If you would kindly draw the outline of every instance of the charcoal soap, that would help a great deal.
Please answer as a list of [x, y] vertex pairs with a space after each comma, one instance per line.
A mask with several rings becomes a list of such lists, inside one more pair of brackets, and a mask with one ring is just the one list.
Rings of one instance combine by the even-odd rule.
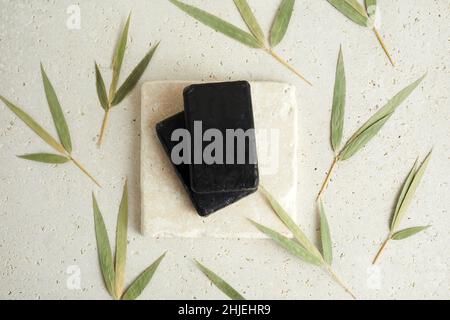
[[202, 194], [194, 192], [191, 188], [189, 164], [184, 164], [184, 163], [177, 165], [172, 162], [171, 154], [173, 148], [180, 142], [171, 140], [173, 131], [177, 129], [185, 129], [185, 115], [183, 111], [161, 122], [156, 125], [156, 130], [158, 137], [174, 168], [178, 177], [186, 190], [195, 208], [200, 216], [207, 216], [249, 195], [255, 191], [253, 190], [246, 190], [234, 192], [227, 192]]
[[[239, 191], [253, 191], [257, 189], [259, 177], [256, 153], [256, 147], [250, 83], [244, 81], [230, 82], [199, 84], [192, 85], [184, 89], [184, 100], [186, 127], [192, 136], [192, 163], [190, 167], [190, 178], [192, 191], [199, 193], [209, 193]], [[216, 140], [212, 138], [206, 142], [202, 135], [210, 129], [219, 131], [223, 137], [222, 160], [207, 164], [202, 156], [206, 147]], [[227, 129], [238, 130], [249, 134], [244, 138], [245, 144], [245, 160], [238, 162], [238, 138], [227, 139]], [[200, 137], [194, 124], [201, 122], [201, 132]], [[227, 156], [229, 156], [232, 161], [227, 161]]]

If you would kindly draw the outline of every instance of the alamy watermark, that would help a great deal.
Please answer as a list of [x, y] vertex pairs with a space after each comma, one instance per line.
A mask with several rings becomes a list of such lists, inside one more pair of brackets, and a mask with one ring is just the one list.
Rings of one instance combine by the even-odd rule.
[[[171, 152], [171, 160], [175, 165], [186, 164], [202, 164], [211, 165], [218, 164], [237, 165], [258, 164], [261, 170], [269, 175], [277, 173], [279, 165], [279, 147], [280, 133], [278, 129], [273, 129], [269, 130], [263, 129], [256, 130], [252, 129], [245, 130], [241, 129], [230, 129], [222, 130], [211, 128], [203, 131], [202, 121], [195, 121], [192, 134], [188, 129], [177, 129], [172, 132], [171, 141], [176, 143]], [[259, 137], [258, 144], [256, 140], [257, 135]]]

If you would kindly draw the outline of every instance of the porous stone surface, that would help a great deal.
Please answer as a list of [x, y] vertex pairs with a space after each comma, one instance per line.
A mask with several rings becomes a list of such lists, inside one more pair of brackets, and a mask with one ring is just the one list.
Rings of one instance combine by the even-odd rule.
[[[198, 216], [156, 134], [155, 127], [157, 123], [183, 110], [183, 89], [197, 81], [158, 81], [145, 83], [141, 90], [141, 225], [143, 234], [156, 237], [160, 236], [233, 238], [260, 238], [264, 236], [247, 219], [252, 219], [286, 234], [286, 230], [282, 225], [260, 193], [255, 193], [233, 204], [206, 218]], [[297, 129], [297, 107], [294, 87], [288, 84], [271, 82], [250, 82], [251, 88], [261, 184], [275, 196], [296, 221], [297, 213], [297, 195], [298, 169], [297, 150], [298, 146]]]
[[[224, 295], [196, 268], [191, 258], [198, 259], [230, 283], [248, 299], [348, 299], [348, 295], [320, 270], [300, 261], [270, 241], [257, 239], [169, 238], [143, 237], [140, 231], [140, 85], [112, 112], [106, 138], [100, 150], [96, 145], [103, 114], [95, 89], [94, 59], [98, 64], [108, 85], [111, 77], [111, 58], [120, 30], [131, 10], [130, 41], [125, 55], [121, 83], [157, 40], [161, 43], [141, 81], [180, 79], [209, 81], [268, 80], [290, 83], [296, 87], [298, 106], [298, 222], [314, 243], [318, 244], [315, 198], [333, 158], [329, 127], [338, 47], [343, 49], [348, 84], [344, 132], [344, 141], [393, 95], [427, 71], [428, 75], [424, 82], [396, 112], [379, 134], [357, 155], [339, 165], [325, 195], [325, 206], [332, 234], [334, 259], [333, 267], [361, 299], [450, 299], [450, 203], [450, 136], [449, 29], [450, 13], [448, 0], [379, 0], [379, 29], [396, 62], [396, 68], [390, 66], [372, 31], [350, 22], [326, 1], [310, 0], [297, 1], [286, 36], [276, 49], [279, 54], [302, 72], [314, 85], [309, 87], [262, 51], [249, 48], [195, 21], [165, 0], [71, 0], [0, 0], [0, 93], [24, 108], [52, 133], [56, 135], [43, 90], [39, 67], [43, 63], [58, 95], [72, 135], [74, 154], [102, 184], [101, 190], [70, 164], [56, 166], [33, 163], [17, 158], [17, 154], [52, 151], [0, 103], [0, 299], [109, 299], [98, 265], [93, 222], [91, 193], [95, 191], [112, 243], [123, 184], [128, 177], [130, 210], [126, 283], [130, 282], [164, 251], [169, 252], [140, 299], [223, 299]], [[416, 158], [425, 156], [432, 146], [435, 153], [402, 226], [433, 225], [428, 230], [409, 239], [391, 243], [378, 265], [373, 267], [370, 262], [389, 231], [389, 223], [400, 187]], [[213, 13], [242, 28], [247, 29], [232, 1], [184, 0], [191, 4]], [[264, 31], [268, 33], [280, 1], [248, 0]], [[78, 5], [81, 17], [80, 29], [68, 28], [71, 14]]]

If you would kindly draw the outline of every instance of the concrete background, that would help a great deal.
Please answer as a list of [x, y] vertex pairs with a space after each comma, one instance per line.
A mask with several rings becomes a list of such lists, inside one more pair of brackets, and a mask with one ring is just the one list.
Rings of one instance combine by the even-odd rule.
[[[128, 74], [154, 41], [163, 40], [143, 80], [218, 80], [239, 79], [285, 81], [297, 86], [300, 118], [299, 128], [300, 146], [299, 220], [307, 233], [316, 239], [317, 224], [313, 201], [333, 157], [329, 142], [329, 124], [335, 67], [339, 46], [343, 45], [348, 79], [348, 100], [344, 135], [348, 137], [377, 109], [399, 90], [427, 71], [428, 75], [423, 84], [397, 112], [377, 137], [361, 152], [339, 167], [327, 193], [326, 206], [334, 240], [335, 268], [361, 298], [450, 299], [449, 207], [450, 145], [449, 80], [450, 6], [447, 0], [379, 1], [381, 13], [380, 29], [397, 62], [395, 69], [390, 66], [372, 33], [347, 20], [324, 0], [297, 1], [291, 27], [277, 51], [310, 78], [315, 87], [308, 87], [261, 51], [247, 48], [199, 24], [166, 1], [160, 0], [116, 1], [0, 1], [0, 92], [22, 106], [54, 133], [40, 77], [39, 62], [44, 64], [62, 103], [72, 135], [74, 152], [103, 184], [101, 191], [70, 165], [54, 167], [20, 160], [14, 155], [50, 150], [4, 106], [0, 104], [0, 298], [17, 299], [97, 299], [108, 298], [98, 267], [91, 204], [91, 191], [96, 192], [109, 232], [113, 234], [123, 181], [128, 176], [130, 187], [130, 221], [127, 283], [165, 250], [169, 253], [141, 299], [207, 299], [224, 297], [195, 267], [190, 258], [198, 258], [218, 273], [249, 298], [306, 299], [348, 298], [345, 292], [320, 270], [298, 261], [267, 240], [156, 239], [141, 237], [139, 229], [139, 88], [112, 113], [106, 142], [100, 151], [95, 145], [103, 113], [96, 96], [93, 63], [95, 58], [109, 83], [108, 69], [114, 45], [128, 12], [132, 11], [131, 39], [123, 67], [123, 75]], [[388, 231], [388, 224], [399, 188], [417, 156], [424, 157], [432, 146], [435, 152], [430, 167], [409, 211], [403, 227], [432, 224], [432, 228], [408, 240], [390, 245], [378, 268], [370, 268], [370, 262]], [[215, 13], [240, 26], [245, 27], [231, 1], [187, 1]], [[279, 0], [251, 1], [264, 30], [269, 30]], [[67, 28], [67, 7], [77, 3], [81, 11], [81, 30]], [[72, 290], [66, 283], [73, 270], [81, 272], [81, 290]]]

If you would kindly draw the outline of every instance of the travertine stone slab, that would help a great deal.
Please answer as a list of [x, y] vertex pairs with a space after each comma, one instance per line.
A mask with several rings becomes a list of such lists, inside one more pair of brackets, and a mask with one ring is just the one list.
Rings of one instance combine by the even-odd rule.
[[[183, 88], [196, 82], [177, 81], [146, 82], [142, 88], [141, 117], [141, 228], [143, 234], [152, 236], [183, 237], [193, 238], [200, 237], [229, 238], [262, 238], [263, 236], [248, 222], [247, 217], [286, 234], [286, 230], [281, 224], [259, 192], [255, 193], [207, 218], [200, 217], [195, 211], [156, 135], [155, 127], [158, 122], [183, 110]], [[298, 171], [297, 150], [298, 146], [297, 135], [297, 108], [294, 87], [285, 83], [262, 82], [250, 82], [251, 86], [254, 112], [261, 184], [273, 194], [296, 220], [297, 210], [297, 187]]]

